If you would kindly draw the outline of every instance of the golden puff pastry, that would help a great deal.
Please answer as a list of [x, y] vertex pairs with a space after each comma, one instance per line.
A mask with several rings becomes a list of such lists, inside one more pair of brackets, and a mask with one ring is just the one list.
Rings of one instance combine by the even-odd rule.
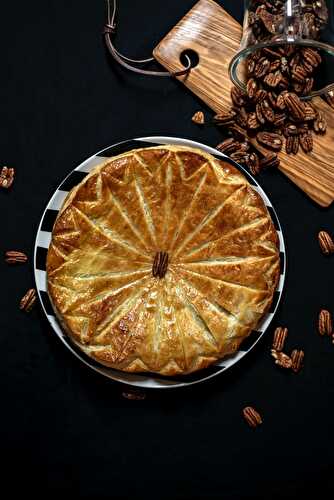
[[[278, 237], [269, 214], [260, 196], [236, 168], [200, 150], [181, 146], [162, 146], [131, 151], [108, 160], [94, 169], [67, 197], [55, 223], [47, 258], [48, 292], [57, 315], [67, 333], [80, 349], [103, 365], [129, 372], [154, 372], [166, 375], [185, 374], [201, 369], [236, 351], [242, 340], [250, 334], [270, 306], [279, 276]], [[162, 274], [151, 272], [159, 251], [168, 256], [168, 265]]]

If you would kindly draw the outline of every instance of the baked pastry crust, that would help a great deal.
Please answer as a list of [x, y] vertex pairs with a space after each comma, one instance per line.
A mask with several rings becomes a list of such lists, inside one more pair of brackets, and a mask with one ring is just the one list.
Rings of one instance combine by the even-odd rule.
[[[77, 186], [70, 192], [55, 222], [47, 258], [48, 291], [55, 311], [68, 335], [86, 354], [104, 365], [128, 372], [154, 372], [166, 375], [188, 373], [200, 369], [237, 350], [242, 340], [250, 334], [270, 306], [279, 276], [278, 237], [269, 214], [260, 196], [236, 168], [200, 150], [181, 146], [163, 146], [134, 150], [110, 159], [98, 166]], [[158, 251], [168, 252], [169, 263], [166, 275], [161, 279], [152, 275], [152, 263]]]

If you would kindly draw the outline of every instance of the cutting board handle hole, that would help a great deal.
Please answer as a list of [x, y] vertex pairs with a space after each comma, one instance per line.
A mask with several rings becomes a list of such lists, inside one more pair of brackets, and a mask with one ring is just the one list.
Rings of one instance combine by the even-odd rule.
[[180, 62], [181, 62], [183, 66], [187, 67], [188, 65], [187, 57], [190, 59], [191, 63], [191, 68], [195, 68], [199, 63], [199, 56], [197, 52], [191, 49], [185, 49], [180, 55]]

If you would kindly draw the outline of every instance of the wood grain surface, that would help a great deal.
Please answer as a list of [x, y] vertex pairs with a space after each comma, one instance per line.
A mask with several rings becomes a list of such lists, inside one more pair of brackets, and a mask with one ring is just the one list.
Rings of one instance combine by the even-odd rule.
[[[204, 101], [215, 112], [225, 111], [231, 107], [230, 91], [232, 86], [229, 76], [228, 69], [230, 60], [239, 48], [243, 28], [222, 8], [212, 0], [200, 0], [195, 5], [186, 15], [165, 37], [154, 50], [153, 54], [157, 61], [170, 71], [176, 71], [183, 68], [180, 58], [182, 52], [188, 49], [194, 50], [199, 56], [199, 64], [191, 70], [190, 74], [178, 78], [188, 88]], [[310, 154], [300, 153], [296, 156], [288, 155], [283, 151], [279, 154], [281, 161], [280, 170], [292, 181], [317, 203], [324, 207], [328, 206], [334, 201], [334, 112], [320, 97], [312, 100], [323, 113], [328, 123], [327, 135], [314, 135], [314, 151]]]

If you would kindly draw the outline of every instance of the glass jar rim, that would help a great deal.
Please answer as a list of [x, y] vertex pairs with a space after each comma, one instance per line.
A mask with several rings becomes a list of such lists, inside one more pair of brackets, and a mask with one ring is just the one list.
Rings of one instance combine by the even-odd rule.
[[[285, 45], [292, 45], [315, 48], [326, 51], [330, 55], [334, 57], [334, 46], [315, 40], [305, 39], [293, 39], [285, 38], [277, 40], [257, 43], [240, 50], [231, 60], [229, 66], [229, 71], [230, 77], [234, 85], [244, 92], [246, 92], [246, 84], [240, 80], [237, 74], [237, 69], [240, 62], [246, 59], [246, 57], [260, 49], [280, 46]], [[300, 97], [301, 100], [308, 100], [314, 97], [323, 95], [331, 91], [334, 92], [334, 82], [318, 90], [311, 92], [309, 95]]]

